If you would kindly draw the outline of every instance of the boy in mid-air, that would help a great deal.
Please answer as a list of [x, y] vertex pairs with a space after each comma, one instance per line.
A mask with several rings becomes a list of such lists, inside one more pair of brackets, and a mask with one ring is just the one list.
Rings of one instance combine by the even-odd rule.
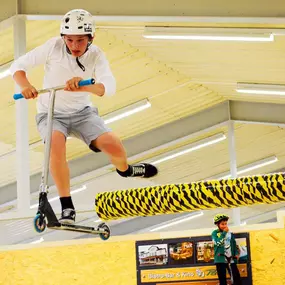
[[[120, 139], [107, 127], [98, 113], [97, 107], [93, 107], [89, 96], [112, 96], [116, 90], [116, 83], [105, 56], [100, 48], [92, 44], [95, 33], [95, 29], [92, 16], [88, 11], [77, 9], [68, 12], [62, 19], [59, 37], [52, 38], [42, 45], [29, 52], [15, 61], [10, 68], [11, 73], [16, 83], [20, 86], [22, 95], [27, 99], [35, 99], [38, 95], [37, 91], [26, 77], [26, 72], [31, 68], [43, 64], [45, 68], [44, 83], [44, 88], [52, 88], [58, 86], [65, 85], [65, 89], [56, 93], [51, 147], [50, 170], [58, 190], [62, 207], [62, 213], [60, 221], [66, 223], [74, 223], [76, 214], [70, 193], [70, 180], [69, 169], [66, 159], [66, 137], [74, 136], [84, 141], [92, 151], [105, 153], [116, 168], [117, 173], [123, 177], [142, 177], [147, 178], [155, 176], [158, 172], [156, 167], [150, 164], [144, 163], [128, 165], [126, 152]], [[47, 117], [49, 98], [49, 93], [39, 95], [37, 102], [37, 111], [36, 120], [38, 130], [44, 142], [47, 129]], [[77, 82], [91, 78], [95, 79], [95, 85], [79, 87]]]

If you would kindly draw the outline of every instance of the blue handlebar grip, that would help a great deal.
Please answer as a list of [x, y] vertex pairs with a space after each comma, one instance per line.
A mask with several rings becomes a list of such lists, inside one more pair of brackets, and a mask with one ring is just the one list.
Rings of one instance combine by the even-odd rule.
[[14, 100], [16, 100], [24, 98], [24, 96], [20, 93], [16, 94], [13, 95]]
[[78, 84], [79, 86], [83, 86], [95, 84], [95, 81], [92, 77], [91, 79], [83, 80], [81, 80]]

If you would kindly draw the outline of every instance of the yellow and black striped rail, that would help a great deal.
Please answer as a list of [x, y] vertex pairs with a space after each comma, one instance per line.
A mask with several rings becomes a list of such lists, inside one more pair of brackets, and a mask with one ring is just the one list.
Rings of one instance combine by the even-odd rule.
[[95, 200], [95, 211], [102, 220], [113, 220], [123, 218], [138, 216], [150, 216], [154, 215], [193, 211], [201, 209], [226, 208], [231, 208], [256, 204], [270, 204], [285, 201], [285, 182], [284, 184], [285, 173], [276, 173], [278, 174], [244, 177], [235, 179], [215, 180], [189, 183], [164, 185], [130, 189], [110, 192], [97, 193]]

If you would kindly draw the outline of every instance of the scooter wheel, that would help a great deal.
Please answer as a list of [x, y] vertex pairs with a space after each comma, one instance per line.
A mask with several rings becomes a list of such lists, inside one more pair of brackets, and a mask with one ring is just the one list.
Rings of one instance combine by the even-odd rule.
[[46, 221], [43, 215], [41, 214], [37, 214], [34, 219], [34, 228], [38, 233], [42, 233], [45, 230], [46, 226]]
[[100, 233], [99, 236], [102, 240], [108, 240], [111, 234], [110, 228], [104, 223], [103, 223], [99, 225], [98, 226], [98, 230], [104, 230], [104, 233]]

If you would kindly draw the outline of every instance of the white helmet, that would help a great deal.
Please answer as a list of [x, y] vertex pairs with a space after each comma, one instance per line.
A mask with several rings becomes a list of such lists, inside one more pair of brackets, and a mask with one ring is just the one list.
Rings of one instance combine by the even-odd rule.
[[61, 24], [60, 31], [61, 35], [91, 35], [93, 38], [95, 31], [95, 27], [92, 16], [89, 12], [81, 9], [75, 9], [66, 13], [63, 18]]

